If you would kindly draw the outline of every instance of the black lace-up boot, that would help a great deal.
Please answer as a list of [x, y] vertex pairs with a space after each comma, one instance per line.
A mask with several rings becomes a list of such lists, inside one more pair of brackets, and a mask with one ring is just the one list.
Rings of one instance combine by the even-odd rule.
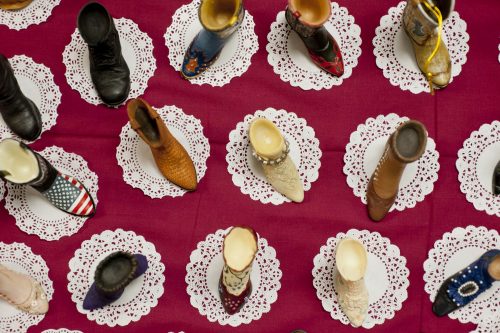
[[116, 106], [125, 102], [128, 96], [130, 88], [130, 72], [121, 52], [121, 47], [118, 33], [114, 24], [113, 19], [104, 7], [100, 4], [96, 2], [92, 2], [83, 7], [78, 18], [78, 28], [81, 35], [89, 47], [90, 69], [92, 80], [99, 96], [105, 104], [112, 106]]
[[40, 136], [42, 129], [42, 122], [40, 113], [36, 105], [22, 93], [15, 77], [11, 66], [7, 59], [2, 55], [0, 55], [0, 113], [8, 127], [18, 136], [25, 140], [32, 141]]

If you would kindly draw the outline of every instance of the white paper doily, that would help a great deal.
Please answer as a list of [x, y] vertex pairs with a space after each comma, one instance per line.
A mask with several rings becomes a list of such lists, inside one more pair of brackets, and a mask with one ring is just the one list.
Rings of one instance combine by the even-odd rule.
[[71, 330], [64, 328], [60, 329], [49, 329], [42, 332], [43, 333], [84, 333], [78, 330]]
[[[16, 224], [20, 229], [28, 234], [32, 234], [36, 235], [42, 239], [49, 241], [57, 240], [65, 236], [70, 236], [76, 233], [83, 225], [87, 219], [86, 217], [79, 217], [63, 212], [54, 206], [41, 194], [30, 186], [18, 185], [7, 183], [8, 192], [5, 198], [6, 203], [5, 207], [9, 213], [16, 219]], [[89, 169], [88, 164], [82, 157], [76, 154], [66, 152], [62, 148], [55, 146], [46, 148], [39, 153], [59, 171], [63, 173], [74, 177], [80, 181], [87, 189], [97, 205], [98, 177], [94, 172]]]
[[352, 74], [352, 70], [358, 65], [358, 59], [361, 54], [361, 30], [358, 25], [354, 23], [354, 17], [348, 13], [347, 8], [339, 6], [336, 2], [332, 2], [332, 15], [325, 24], [325, 28], [330, 32], [337, 42], [341, 51], [344, 65], [344, 73], [341, 77], [337, 77], [324, 71], [312, 62], [306, 47], [299, 36], [291, 29], [286, 20], [284, 10], [278, 13], [275, 21], [271, 26], [270, 31], [267, 37], [268, 41], [266, 48], [268, 52], [268, 62], [272, 66], [275, 73], [279, 75], [282, 81], [289, 82], [292, 86], [301, 88], [305, 90], [316, 89], [314, 90], [328, 89], [342, 84], [343, 80], [349, 78]]
[[410, 283], [408, 279], [409, 270], [406, 266], [406, 258], [400, 254], [399, 248], [391, 243], [389, 239], [381, 236], [378, 232], [361, 231], [352, 229], [345, 233], [339, 233], [334, 237], [328, 238], [326, 245], [321, 246], [320, 253], [314, 257], [313, 284], [316, 289], [317, 297], [321, 300], [323, 308], [330, 313], [332, 318], [340, 321], [344, 324], [349, 324], [348, 318], [342, 311], [338, 303], [334, 283], [338, 271], [335, 267], [335, 253], [338, 242], [347, 237], [359, 240], [365, 247], [368, 254], [368, 264], [365, 279], [366, 286], [369, 294], [369, 306], [366, 318], [361, 326], [368, 329], [382, 323], [387, 319], [392, 319], [397, 311], [402, 308], [402, 303], [408, 298], [407, 289]]
[[471, 333], [491, 333], [500, 332], [500, 316], [497, 315], [496, 317], [493, 316], [482, 319], [474, 331], [469, 332]]
[[[118, 163], [123, 168], [123, 177], [125, 182], [135, 188], [141, 189], [144, 194], [152, 198], [161, 198], [167, 196], [175, 197], [184, 195], [187, 191], [175, 185], [167, 180], [160, 172], [155, 162], [150, 148], [127, 123], [122, 129], [120, 136], [120, 143], [117, 149], [116, 155]], [[207, 168], [206, 162], [210, 154], [210, 147], [208, 139], [203, 135], [203, 127], [200, 120], [191, 115], [186, 115], [181, 109], [174, 106], [163, 106], [165, 107], [155, 109], [165, 123], [172, 134], [186, 150], [193, 161], [199, 183], [204, 176]]]
[[226, 158], [228, 165], [228, 171], [232, 176], [233, 183], [240, 188], [242, 193], [249, 195], [253, 200], [257, 200], [265, 204], [270, 203], [276, 205], [291, 201], [272, 187], [267, 180], [261, 165], [252, 154], [248, 133], [249, 125], [254, 119], [259, 117], [266, 118], [274, 123], [289, 142], [290, 146], [290, 156], [297, 168], [300, 177], [303, 183], [304, 191], [308, 191], [311, 187], [311, 183], [318, 179], [318, 172], [321, 165], [320, 159], [322, 155], [319, 145], [319, 141], [315, 136], [314, 129], [309, 126], [304, 118], [300, 118], [294, 113], [267, 107], [264, 111], [258, 110], [252, 115], [246, 115], [243, 121], [238, 123], [235, 129], [230, 132]]
[[[58, 114], [57, 109], [61, 102], [61, 93], [59, 88], [54, 81], [54, 76], [49, 68], [42, 64], [35, 63], [32, 58], [22, 55], [18, 55], [9, 59], [12, 68], [21, 90], [25, 96], [32, 100], [39, 110], [42, 118], [42, 133], [53, 127], [56, 123]], [[7, 138], [14, 137], [19, 139], [9, 128], [0, 115], [0, 140]]]
[[[201, 75], [188, 81], [197, 85], [207, 84], [214, 86], [222, 86], [230, 82], [231, 79], [243, 75], [248, 69], [251, 64], [251, 58], [257, 51], [259, 47], [257, 35], [254, 30], [255, 24], [252, 15], [246, 10], [244, 19], [240, 26], [223, 48], [217, 61], [207, 70]], [[177, 71], [181, 70], [185, 53], [193, 39], [202, 28], [201, 24], [198, 17], [198, 8], [201, 0], [195, 0], [189, 4], [184, 5], [177, 9], [172, 18], [172, 24], [168, 27], [164, 36], [166, 45], [169, 51], [169, 56], [170, 65]]]
[[[91, 239], [83, 242], [80, 249], [76, 250], [75, 255], [69, 262], [70, 271], [68, 275], [68, 289], [72, 296], [72, 300], [76, 303], [78, 312], [87, 315], [88, 320], [95, 321], [100, 325], [107, 325], [111, 327], [128, 325], [132, 321], [137, 322], [143, 316], [148, 314], [158, 303], [158, 299], [163, 295], [165, 278], [164, 276], [165, 266], [161, 261], [161, 256], [156, 250], [153, 244], [145, 240], [143, 236], [137, 235], [132, 231], [125, 231], [120, 228], [114, 231], [107, 230], [98, 235], [93, 235]], [[141, 254], [147, 257], [149, 267], [145, 273], [130, 283], [126, 288], [123, 295], [115, 302], [103, 308], [89, 311], [82, 308], [83, 301], [94, 280], [94, 273], [99, 263], [110, 254], [117, 251], [125, 251], [134, 254]]]
[[34, 24], [39, 24], [45, 22], [51, 14], [53, 9], [59, 4], [61, 0], [34, 0], [28, 6], [21, 10], [4, 10], [0, 9], [0, 24], [6, 25], [11, 29], [20, 30], [25, 29]]
[[[489, 230], [484, 227], [467, 226], [465, 229], [460, 227], [455, 228], [451, 233], [445, 233], [442, 239], [435, 241], [433, 249], [429, 250], [428, 258], [424, 263], [424, 272], [425, 290], [430, 296], [431, 303], [433, 302], [441, 285], [447, 278], [463, 269], [476, 260], [487, 251], [493, 249], [500, 248], [500, 238], [496, 230]], [[457, 319], [462, 323], [479, 323], [482, 318], [490, 319], [500, 315], [500, 283], [494, 283], [492, 287], [481, 294], [473, 301], [467, 305], [452, 312], [448, 316], [453, 319]]]
[[[398, 86], [403, 90], [409, 90], [415, 94], [423, 92], [430, 92], [427, 80], [418, 67], [410, 40], [406, 34], [402, 26], [402, 17], [404, 9], [406, 5], [406, 1], [402, 1], [395, 7], [390, 8], [388, 14], [383, 16], [380, 21], [380, 25], [376, 29], [376, 34], [373, 40], [374, 50], [377, 66], [383, 70], [383, 74], [390, 82], [394, 86]], [[454, 11], [450, 15], [443, 23], [443, 31], [442, 38], [448, 49], [452, 65], [451, 80], [460, 74], [462, 67], [467, 60], [466, 56], [469, 50], [468, 42], [469, 36], [466, 30], [467, 25], [465, 21], [461, 19], [458, 13]]]
[[[54, 292], [53, 283], [49, 277], [49, 269], [46, 264], [44, 259], [40, 256], [33, 253], [31, 249], [26, 244], [17, 243], [7, 244], [0, 241], [0, 263], [10, 269], [20, 273], [25, 274], [30, 276], [40, 283], [49, 301], [51, 300]], [[46, 316], [42, 315], [33, 315], [20, 311], [6, 302], [0, 300], [0, 331], [3, 333], [19, 333], [26, 332], [30, 326], [37, 325]]]
[[199, 310], [201, 315], [207, 316], [210, 322], [217, 322], [221, 325], [228, 325], [235, 327], [244, 324], [248, 324], [253, 320], [259, 320], [264, 313], [270, 312], [271, 304], [277, 300], [277, 293], [281, 286], [280, 281], [282, 273], [279, 267], [280, 262], [276, 257], [276, 250], [268, 244], [267, 240], [259, 236], [258, 249], [251, 272], [252, 292], [247, 303], [236, 314], [230, 315], [225, 312], [218, 291], [218, 283], [224, 264], [222, 255], [223, 239], [230, 229], [219, 230], [214, 234], [209, 234], [204, 241], [199, 242], [196, 249], [191, 253], [190, 262], [186, 268], [187, 272], [185, 280], [187, 284], [187, 292], [190, 297], [191, 305]]
[[[384, 151], [385, 146], [389, 137], [397, 128], [402, 123], [410, 119], [406, 117], [401, 117], [392, 113], [385, 116], [381, 114], [375, 118], [368, 118], [364, 124], [358, 125], [357, 130], [350, 134], [350, 141], [346, 147], [343, 171], [347, 177], [347, 182], [356, 196], [361, 198], [362, 203], [366, 204], [366, 191], [370, 178], [376, 167]], [[413, 208], [419, 202], [423, 201], [425, 196], [431, 193], [438, 176], [439, 164], [438, 160], [439, 154], [436, 150], [434, 139], [428, 137], [425, 152], [419, 160], [407, 165], [400, 182], [399, 189], [396, 200], [390, 211], [396, 210], [401, 211], [407, 208]]]
[[[153, 55], [153, 45], [152, 40], [146, 33], [141, 31], [136, 23], [129, 19], [123, 18], [113, 20], [119, 34], [123, 56], [129, 68], [131, 84], [130, 91], [128, 99], [135, 98], [143, 94], [147, 87], [148, 81], [153, 76], [156, 69], [156, 60]], [[63, 62], [66, 67], [65, 76], [71, 88], [79, 92], [82, 98], [89, 103], [96, 105], [102, 103], [91, 80], [88, 47], [77, 28], [71, 37], [71, 42], [65, 48], [63, 54]]]
[[489, 215], [495, 215], [500, 218], [500, 196], [492, 193], [492, 178], [494, 169], [500, 159], [500, 121], [494, 121], [490, 124], [483, 124], [478, 131], [473, 131], [470, 137], [464, 141], [463, 147], [459, 150], [456, 165], [459, 173], [460, 189], [466, 196], [467, 201], [471, 202], [477, 210], [484, 211]]

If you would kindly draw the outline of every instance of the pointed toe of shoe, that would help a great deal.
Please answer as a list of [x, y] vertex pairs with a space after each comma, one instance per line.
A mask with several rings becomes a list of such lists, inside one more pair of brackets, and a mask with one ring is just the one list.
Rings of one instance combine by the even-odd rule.
[[107, 298], [101, 293], [98, 290], [95, 283], [93, 283], [85, 297], [82, 305], [83, 309], [90, 311], [93, 310], [105, 307], [105, 306], [110, 304], [117, 300], [121, 294], [117, 295], [117, 297]]
[[449, 83], [451, 79], [451, 73], [449, 72], [445, 72], [447, 73], [441, 73], [437, 75], [432, 77], [432, 81], [434, 85], [441, 89], [446, 87]]
[[301, 186], [296, 186], [296, 188], [294, 191], [290, 191], [286, 193], [284, 193], [286, 197], [296, 203], [300, 203], [303, 202], [304, 198], [304, 192], [302, 187], [301, 184], [297, 184]]
[[378, 222], [382, 220], [387, 214], [388, 212], [385, 208], [375, 204], [375, 200], [372, 198], [368, 196], [367, 199], [367, 206], [368, 214], [371, 220]]
[[439, 317], [445, 316], [446, 315], [457, 309], [457, 307], [449, 298], [446, 294], [446, 290], [440, 290], [436, 297], [436, 298], [432, 306], [432, 310], [435, 315]]
[[363, 323], [365, 319], [365, 315], [349, 315], [348, 318], [352, 326], [357, 328], [358, 327], [362, 326]]
[[45, 297], [44, 299], [38, 300], [36, 306], [34, 306], [31, 310], [32, 313], [35, 314], [39, 315], [43, 315], [47, 313], [49, 309], [49, 304], [47, 299]]

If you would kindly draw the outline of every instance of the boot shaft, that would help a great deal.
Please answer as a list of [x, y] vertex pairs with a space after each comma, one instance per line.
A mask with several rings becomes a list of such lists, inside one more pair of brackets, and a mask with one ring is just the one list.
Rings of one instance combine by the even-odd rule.
[[226, 39], [234, 33], [239, 27], [244, 19], [245, 11], [242, 0], [202, 0], [198, 9], [199, 20], [206, 31], [214, 35], [212, 38], [216, 36], [220, 39]]
[[[403, 24], [405, 29], [411, 38], [419, 45], [424, 45], [428, 39], [432, 37], [437, 33], [438, 19], [434, 13], [433, 13], [424, 5], [423, 0], [407, 0], [407, 4], [403, 13]], [[435, 6], [441, 13], [443, 21], [448, 18], [454, 8], [455, 0], [428, 0], [427, 3], [431, 6]]]

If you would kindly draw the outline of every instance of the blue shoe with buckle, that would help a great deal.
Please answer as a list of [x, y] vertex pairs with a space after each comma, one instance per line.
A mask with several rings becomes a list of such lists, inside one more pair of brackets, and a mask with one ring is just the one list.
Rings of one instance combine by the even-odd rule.
[[440, 317], [448, 314], [468, 304], [493, 285], [493, 283], [500, 280], [500, 249], [494, 249], [486, 252], [477, 260], [464, 269], [448, 278], [441, 286], [432, 307], [433, 312]]

